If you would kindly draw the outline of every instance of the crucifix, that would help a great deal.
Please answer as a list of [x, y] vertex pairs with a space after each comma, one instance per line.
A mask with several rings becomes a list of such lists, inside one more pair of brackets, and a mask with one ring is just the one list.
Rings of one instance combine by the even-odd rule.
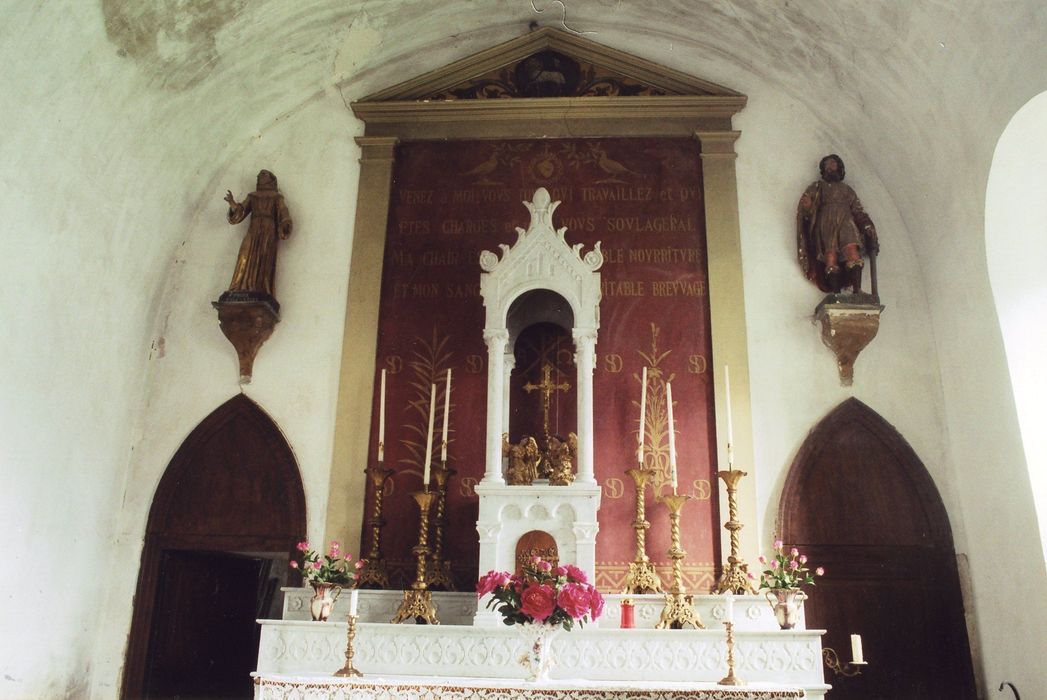
[[527, 394], [537, 390], [541, 391], [543, 419], [542, 427], [543, 433], [544, 449], [548, 449], [550, 434], [550, 419], [551, 397], [555, 391], [567, 391], [571, 388], [569, 384], [565, 382], [557, 384], [552, 381], [552, 374], [555, 369], [551, 363], [545, 362], [542, 369], [542, 380], [538, 385], [530, 382], [523, 387]]

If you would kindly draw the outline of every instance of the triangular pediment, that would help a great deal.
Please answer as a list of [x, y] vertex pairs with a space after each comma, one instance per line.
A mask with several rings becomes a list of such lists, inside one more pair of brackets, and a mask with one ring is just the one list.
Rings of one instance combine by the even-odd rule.
[[431, 102], [515, 98], [600, 97], [663, 97], [690, 96], [713, 97], [743, 97], [737, 92], [558, 29], [546, 27], [439, 68], [364, 98], [363, 103], [417, 101]]

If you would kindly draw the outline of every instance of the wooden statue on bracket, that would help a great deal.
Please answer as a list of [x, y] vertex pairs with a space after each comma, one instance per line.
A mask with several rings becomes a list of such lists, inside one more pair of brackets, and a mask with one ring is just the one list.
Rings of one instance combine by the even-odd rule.
[[238, 224], [250, 215], [248, 228], [240, 247], [229, 288], [213, 305], [218, 311], [221, 329], [238, 353], [241, 385], [250, 382], [255, 357], [259, 348], [271, 335], [279, 318], [279, 305], [274, 296], [278, 239], [286, 239], [291, 233], [293, 224], [283, 197], [277, 188], [277, 177], [267, 169], [258, 173], [256, 191], [250, 193], [243, 202], [237, 202], [229, 190], [224, 199], [229, 205], [227, 219], [230, 224]]
[[[804, 276], [828, 294], [816, 308], [815, 315], [822, 325], [822, 341], [836, 355], [841, 384], [850, 385], [853, 380], [853, 366], [858, 354], [877, 334], [880, 314], [884, 307], [879, 304], [876, 258], [879, 248], [876, 228], [853, 189], [843, 182], [845, 169], [842, 159], [835, 153], [821, 159], [819, 166], [821, 179], [809, 185], [799, 200], [796, 219], [798, 259]], [[862, 273], [868, 255], [871, 277], [871, 294], [861, 290]], [[842, 293], [849, 287], [851, 293]]]

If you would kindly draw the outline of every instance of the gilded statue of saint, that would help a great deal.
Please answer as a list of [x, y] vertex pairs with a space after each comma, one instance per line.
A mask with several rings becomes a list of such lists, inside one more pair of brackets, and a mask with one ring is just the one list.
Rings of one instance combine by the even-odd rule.
[[277, 177], [268, 170], [261, 170], [257, 178], [257, 190], [248, 194], [244, 203], [238, 203], [228, 190], [224, 200], [229, 203], [228, 220], [230, 224], [239, 224], [250, 214], [249, 227], [240, 247], [233, 275], [228, 291], [252, 293], [274, 297], [274, 286], [278, 237], [285, 240], [291, 233], [293, 224], [283, 198], [277, 188]]
[[[850, 286], [855, 294], [861, 293], [861, 279], [864, 263], [863, 254], [875, 256], [879, 249], [876, 229], [853, 189], [843, 182], [845, 171], [842, 159], [833, 153], [824, 157], [819, 164], [821, 179], [811, 184], [801, 197], [797, 211], [798, 259], [804, 275], [823, 291], [837, 293]], [[873, 266], [873, 286], [875, 295], [875, 266]]]
[[508, 443], [507, 436], [503, 444], [503, 451], [509, 458], [507, 481], [508, 485], [530, 485], [538, 476], [539, 468], [542, 458], [536, 440], [529, 436], [524, 438], [517, 444]]

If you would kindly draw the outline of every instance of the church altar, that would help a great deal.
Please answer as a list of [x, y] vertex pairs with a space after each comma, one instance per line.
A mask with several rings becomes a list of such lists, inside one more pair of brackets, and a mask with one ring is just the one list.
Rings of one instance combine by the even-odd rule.
[[[639, 697], [706, 697], [710, 698], [823, 697], [829, 689], [822, 676], [821, 630], [805, 630], [801, 619], [795, 630], [780, 631], [763, 596], [735, 596], [735, 674], [749, 684], [740, 689], [714, 685], [727, 674], [726, 637], [722, 624], [725, 613], [722, 596], [695, 595], [695, 607], [708, 629], [654, 630], [664, 598], [659, 595], [628, 596], [635, 601], [636, 629], [618, 629], [621, 595], [608, 595], [605, 611], [598, 625], [555, 634], [550, 648], [556, 663], [551, 672], [553, 690], [568, 693], [549, 697], [616, 697], [612, 694], [570, 695], [571, 689], [587, 688], [607, 693], [628, 687], [658, 690], [658, 683], [678, 684], [661, 689], [670, 694]], [[432, 595], [442, 623], [438, 626], [388, 624], [403, 593], [395, 591], [364, 591], [360, 591], [353, 664], [369, 678], [397, 678], [406, 685], [465, 688], [526, 687], [524, 667], [519, 663], [525, 640], [515, 627], [472, 625], [476, 594], [436, 592]], [[332, 677], [345, 662], [347, 604], [339, 601], [328, 623], [308, 620], [309, 589], [287, 588], [285, 592], [284, 620], [262, 620], [256, 679], [256, 698], [291, 698], [392, 697], [373, 687], [357, 688], [358, 680]], [[474, 697], [433, 691], [432, 697]], [[707, 694], [681, 695], [683, 689]], [[468, 684], [453, 683], [451, 679], [469, 679]]]

